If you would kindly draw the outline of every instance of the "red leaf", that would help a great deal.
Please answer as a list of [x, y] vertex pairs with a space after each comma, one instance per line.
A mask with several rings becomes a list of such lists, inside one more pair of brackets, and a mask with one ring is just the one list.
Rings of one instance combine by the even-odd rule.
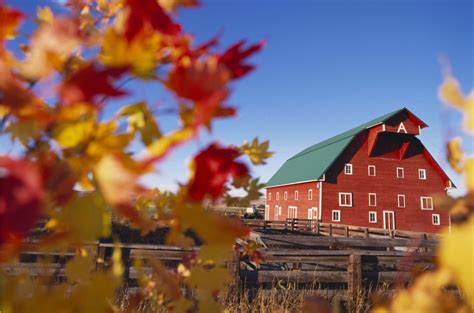
[[94, 63], [91, 63], [75, 73], [64, 82], [59, 91], [62, 103], [66, 105], [79, 102], [93, 102], [97, 96], [116, 97], [122, 96], [127, 94], [124, 90], [118, 89], [112, 85], [113, 81], [121, 77], [127, 70], [127, 68], [120, 68], [98, 69]]
[[202, 200], [206, 195], [210, 195], [213, 199], [217, 199], [221, 194], [227, 181], [230, 176], [235, 178], [244, 176], [248, 174], [248, 167], [243, 163], [234, 161], [240, 154], [239, 150], [231, 147], [227, 148], [219, 147], [215, 142], [203, 150], [194, 158], [195, 170], [194, 177], [191, 183], [189, 190], [190, 197], [195, 200]]
[[248, 49], [243, 49], [242, 47], [246, 41], [242, 40], [229, 48], [221, 55], [219, 57], [219, 63], [225, 65], [229, 70], [232, 74], [232, 79], [236, 79], [241, 77], [247, 74], [256, 67], [253, 65], [243, 63], [246, 58], [259, 51], [264, 47], [265, 43], [263, 41], [257, 44], [251, 45]]
[[181, 26], [173, 22], [173, 21], [165, 12], [161, 7], [156, 0], [127, 0], [127, 6], [129, 7], [130, 11], [125, 24], [125, 36], [127, 40], [131, 41], [145, 26], [149, 25], [152, 29], [168, 35], [178, 35], [181, 31]]
[[4, 156], [0, 156], [0, 247], [5, 243], [11, 241], [17, 241], [24, 236], [29, 229], [33, 227], [39, 216], [43, 195], [42, 190], [41, 175], [34, 165], [27, 161], [23, 160], [17, 160]]
[[4, 49], [3, 48], [3, 40], [9, 37], [15, 33], [16, 29], [20, 23], [23, 18], [23, 13], [19, 11], [10, 8], [4, 5], [2, 0], [0, 2], [0, 50]]

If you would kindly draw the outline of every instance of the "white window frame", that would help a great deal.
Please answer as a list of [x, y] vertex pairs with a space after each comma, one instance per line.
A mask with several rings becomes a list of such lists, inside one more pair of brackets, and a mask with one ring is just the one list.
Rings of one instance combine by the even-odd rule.
[[282, 213], [282, 207], [280, 206], [278, 206], [278, 213], [281, 217]]
[[286, 190], [284, 193], [284, 200], [288, 200], [288, 194]]
[[[332, 210], [331, 217], [333, 222], [340, 222], [341, 220], [341, 211], [339, 210]], [[335, 212], [337, 215], [337, 219], [335, 219]]]
[[265, 211], [264, 220], [270, 220], [270, 205], [265, 205]]
[[[404, 168], [402, 167], [397, 167], [396, 170], [396, 177], [399, 178], [404, 178]], [[401, 174], [403, 175], [400, 176], [398, 175], [399, 171], [400, 170], [401, 170]]]
[[[368, 193], [368, 204], [370, 207], [374, 207], [377, 206], [377, 194], [375, 193]], [[371, 201], [371, 197], [373, 194], [375, 201], [376, 202], [372, 204]]]
[[[288, 218], [294, 218], [296, 219], [298, 215], [297, 214], [297, 206], [288, 206]], [[293, 213], [295, 214], [290, 214]], [[290, 216], [293, 215], [295, 216]]]
[[[352, 207], [353, 203], [352, 194], [351, 192], [339, 192], [339, 206], [344, 207]], [[342, 204], [342, 200], [341, 202], [343, 196], [347, 196], [345, 195], [349, 195], [350, 203], [348, 204]]]
[[308, 192], [308, 200], [312, 200], [313, 193], [312, 189], [309, 189]]
[[[432, 210], [434, 209], [434, 205], [433, 198], [431, 197], [427, 197], [421, 196], [420, 199], [420, 204], [421, 210]], [[424, 207], [423, 204], [423, 200], [426, 199], [430, 201], [431, 203], [431, 207]]]
[[274, 219], [277, 220], [279, 219], [280, 212], [279, 207], [280, 206], [276, 205], [273, 207], [275, 208], [274, 211]]
[[279, 201], [279, 192], [277, 192], [276, 195], [276, 201]]
[[[375, 211], [369, 211], [369, 224], [370, 222], [372, 224], [377, 223], [377, 212]], [[372, 215], [374, 216], [374, 220], [372, 222], [371, 218], [371, 214]]]
[[[432, 214], [432, 225], [436, 225], [437, 226], [441, 225], [440, 216], [440, 214]], [[435, 223], [435, 218], [437, 218], [437, 223]]]
[[353, 175], [353, 165], [349, 163], [346, 163], [344, 167], [344, 174], [347, 175]]
[[268, 200], [271, 201], [271, 197], [272, 193], [270, 191], [268, 194]]
[[420, 180], [426, 180], [427, 178], [426, 169], [418, 169], [418, 175]]
[[[406, 208], [406, 196], [403, 194], [398, 194], [397, 197], [397, 202], [398, 208]], [[403, 199], [403, 205], [401, 205], [401, 203], [400, 199]]]
[[298, 200], [299, 198], [299, 192], [297, 191], [294, 192], [294, 197], [295, 199], [293, 200]]
[[[376, 177], [376, 166], [374, 165], [368, 165], [368, 176], [374, 177], [375, 175]], [[373, 175], [371, 175], [371, 167], [373, 170]]]

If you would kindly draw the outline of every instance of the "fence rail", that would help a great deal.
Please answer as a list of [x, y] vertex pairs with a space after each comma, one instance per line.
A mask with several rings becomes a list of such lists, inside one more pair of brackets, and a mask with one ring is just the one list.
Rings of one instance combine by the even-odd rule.
[[361, 227], [341, 224], [323, 223], [316, 219], [311, 220], [307, 219], [290, 219], [273, 221], [269, 220], [249, 219], [242, 219], [243, 223], [255, 230], [261, 230], [265, 231], [269, 230], [283, 230], [289, 232], [294, 232], [309, 233], [317, 235], [322, 235], [332, 237], [338, 237], [342, 236], [347, 237], [364, 237], [368, 238], [372, 237], [377, 238], [383, 237], [396, 238], [421, 238], [425, 239], [434, 238], [438, 238], [438, 234], [407, 231], [382, 229], [378, 228]]
[[[235, 287], [244, 285], [250, 288], [267, 289], [275, 285], [290, 284], [301, 286], [309, 284], [319, 284], [323, 293], [334, 294], [341, 293], [351, 306], [360, 290], [382, 283], [392, 285], [410, 282], [411, 273], [415, 267], [421, 270], [431, 270], [434, 266], [435, 249], [437, 244], [437, 239], [407, 238], [339, 237], [287, 234], [261, 234], [257, 239], [267, 247], [260, 249], [263, 257], [259, 267], [243, 254], [243, 250], [236, 250], [234, 258], [225, 264], [233, 276]], [[141, 244], [118, 244], [93, 242], [84, 247], [97, 261], [96, 266], [97, 270], [107, 267], [114, 247], [122, 248], [122, 256], [126, 269], [124, 278], [130, 282], [136, 280], [138, 273], [133, 264], [136, 259], [144, 260], [144, 273], [150, 271], [146, 264], [146, 259], [159, 259], [172, 270], [186, 256], [191, 253], [199, 253], [200, 247], [185, 248], [177, 246]], [[0, 264], [0, 271], [7, 275], [18, 275], [25, 272], [34, 277], [43, 276], [53, 276], [59, 281], [65, 280], [64, 266], [77, 252], [78, 247], [72, 246], [62, 251], [40, 249], [37, 243], [31, 241], [22, 247], [19, 259], [17, 263]]]

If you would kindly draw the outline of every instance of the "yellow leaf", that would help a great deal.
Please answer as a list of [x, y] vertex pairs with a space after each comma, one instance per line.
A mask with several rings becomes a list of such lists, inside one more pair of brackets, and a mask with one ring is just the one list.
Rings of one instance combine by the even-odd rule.
[[474, 132], [474, 90], [471, 90], [470, 94], [466, 97], [463, 95], [458, 81], [454, 78], [447, 74], [443, 83], [439, 89], [439, 96], [441, 100], [450, 105], [453, 106], [462, 112], [464, 116], [464, 129], [469, 132]]
[[98, 239], [104, 231], [103, 214], [106, 208], [106, 205], [102, 198], [96, 193], [84, 193], [86, 194], [79, 195], [72, 199], [64, 208], [62, 214], [60, 216], [61, 220], [67, 231], [71, 231], [77, 241], [93, 241]]
[[76, 50], [80, 43], [78, 36], [77, 25], [71, 20], [55, 20], [52, 24], [42, 23], [37, 31], [33, 34], [29, 51], [22, 65], [22, 74], [29, 79], [35, 80], [47, 76], [54, 70], [60, 69], [69, 56]]
[[48, 6], [41, 7], [40, 6], [37, 10], [37, 22], [40, 23], [46, 23], [50, 24], [52, 23], [54, 19], [54, 15], [50, 7]]
[[158, 0], [158, 2], [162, 8], [166, 11], [170, 13], [172, 13], [176, 12], [177, 8], [181, 6], [184, 7], [195, 7], [199, 5], [199, 2], [196, 0]]
[[38, 136], [38, 131], [36, 123], [33, 119], [30, 121], [20, 121], [13, 123], [7, 125], [5, 131], [10, 133], [12, 141], [19, 140], [23, 146], [27, 146], [30, 139], [34, 139]]
[[196, 134], [196, 129], [189, 127], [183, 128], [173, 132], [170, 134], [162, 137], [147, 147], [147, 150], [151, 157], [155, 159], [159, 159], [165, 156], [170, 149], [185, 142], [189, 140]]
[[71, 261], [66, 264], [65, 268], [65, 272], [68, 278], [72, 282], [85, 282], [89, 280], [91, 271], [94, 269], [94, 261], [89, 254], [89, 256], [75, 256]]
[[471, 158], [466, 159], [464, 163], [464, 168], [465, 182], [467, 190], [471, 193], [473, 193], [474, 191], [474, 157], [469, 157]]
[[439, 252], [440, 264], [451, 271], [455, 277], [456, 281], [461, 288], [466, 298], [472, 307], [474, 307], [474, 217], [472, 214], [468, 221], [460, 225], [453, 225], [450, 234], [445, 232], [440, 245]]
[[459, 173], [462, 172], [462, 161], [464, 157], [464, 153], [461, 148], [462, 140], [460, 137], [456, 137], [458, 138], [454, 138], [448, 142], [447, 147], [448, 156], [448, 160], [451, 166], [455, 171]]
[[247, 155], [250, 159], [253, 164], [256, 165], [266, 164], [265, 160], [273, 155], [273, 152], [268, 152], [269, 145], [269, 141], [265, 141], [260, 144], [258, 138], [255, 138], [251, 143], [245, 142], [240, 148], [241, 152]]
[[121, 248], [117, 245], [119, 244], [115, 244], [112, 256], [112, 273], [117, 277], [121, 278], [124, 272], [124, 267], [122, 263], [121, 252]]
[[150, 78], [154, 76], [154, 71], [160, 57], [159, 54], [161, 46], [161, 35], [155, 32], [151, 34], [143, 34], [139, 35], [130, 42], [127, 40], [113, 28], [109, 28], [106, 33], [103, 39], [101, 52], [98, 59], [105, 65], [109, 67], [116, 67], [131, 66], [132, 73], [141, 78]]
[[144, 145], [147, 146], [157, 139], [161, 137], [161, 133], [158, 127], [156, 120], [150, 111], [147, 105], [143, 101], [138, 103], [125, 107], [119, 112], [119, 116], [128, 116], [128, 131], [131, 133], [140, 132], [141, 138]]
[[60, 146], [65, 149], [69, 148], [73, 148], [80, 144], [85, 142], [89, 140], [94, 130], [95, 124], [94, 119], [88, 119], [86, 120], [80, 121], [72, 123], [68, 123], [60, 124], [54, 132], [54, 137]]

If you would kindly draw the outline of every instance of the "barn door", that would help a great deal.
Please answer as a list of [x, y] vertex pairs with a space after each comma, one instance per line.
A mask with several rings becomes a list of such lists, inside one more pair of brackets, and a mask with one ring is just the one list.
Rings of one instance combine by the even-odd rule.
[[271, 219], [270, 218], [270, 207], [271, 206], [267, 205], [265, 207], [265, 215], [264, 219], [267, 220]]
[[318, 219], [319, 215], [318, 214], [318, 208], [314, 207], [308, 209], [308, 220], [317, 219]]
[[274, 220], [278, 220], [279, 218], [279, 209], [278, 205], [275, 205], [274, 214]]
[[391, 230], [395, 230], [395, 221], [394, 212], [392, 211], [383, 211], [383, 215], [384, 229]]

